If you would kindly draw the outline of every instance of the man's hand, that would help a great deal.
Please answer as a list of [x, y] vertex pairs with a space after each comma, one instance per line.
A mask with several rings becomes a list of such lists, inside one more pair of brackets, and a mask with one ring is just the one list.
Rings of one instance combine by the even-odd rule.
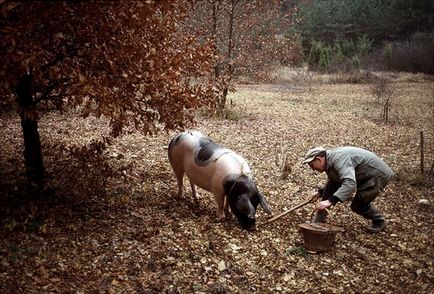
[[329, 200], [325, 200], [320, 202], [319, 202], [316, 207], [317, 210], [322, 210], [328, 208], [332, 206], [332, 204]]

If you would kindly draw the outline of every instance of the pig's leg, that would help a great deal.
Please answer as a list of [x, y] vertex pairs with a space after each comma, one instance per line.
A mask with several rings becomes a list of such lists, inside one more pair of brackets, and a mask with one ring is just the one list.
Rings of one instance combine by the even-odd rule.
[[216, 201], [218, 206], [217, 211], [217, 216], [219, 220], [223, 220], [225, 217], [225, 206], [226, 208], [225, 200], [225, 196], [224, 194], [222, 195], [216, 195]]
[[174, 172], [177, 179], [178, 191], [177, 197], [179, 198], [183, 198], [184, 196], [184, 189], [183, 184], [184, 170], [182, 169], [178, 169], [174, 168]]
[[178, 198], [183, 198], [184, 196], [183, 178], [184, 177], [179, 177], [181, 178], [177, 178], [178, 188], [178, 195], [177, 193]]
[[199, 197], [200, 197], [197, 192], [196, 186], [190, 179], [190, 184], [192, 192], [193, 198], [196, 200], [194, 201], [198, 201]]

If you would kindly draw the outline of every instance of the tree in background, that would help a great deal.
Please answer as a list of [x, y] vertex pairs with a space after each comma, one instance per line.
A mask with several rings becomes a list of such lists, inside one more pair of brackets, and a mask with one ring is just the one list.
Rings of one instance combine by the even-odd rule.
[[427, 0], [392, 0], [388, 1], [368, 0], [364, 1], [342, 0], [318, 0], [316, 1], [299, 1], [299, 9], [296, 17], [301, 19], [296, 29], [303, 34], [304, 39], [309, 40], [313, 39], [327, 43], [332, 43], [337, 39], [350, 39], [354, 40], [361, 36], [365, 36], [369, 39], [379, 41], [386, 39], [391, 40], [405, 38], [418, 31], [430, 31], [434, 25], [434, 5], [433, 1]]
[[329, 69], [334, 66], [340, 66], [346, 63], [351, 63], [353, 68], [358, 69], [360, 63], [360, 59], [367, 55], [373, 49], [372, 41], [366, 38], [366, 36], [359, 37], [354, 43], [352, 39], [336, 40], [334, 41], [333, 45], [328, 45], [320, 41], [312, 40], [310, 44], [310, 50], [307, 56], [307, 62], [312, 69], [317, 69], [324, 71]]
[[243, 0], [197, 0], [191, 6], [191, 18], [192, 22], [190, 28], [202, 34], [206, 40], [211, 39], [214, 44], [214, 51], [217, 61], [214, 65], [214, 77], [219, 86], [217, 90], [218, 94], [217, 105], [219, 109], [225, 108], [227, 94], [232, 88], [234, 77], [241, 75], [255, 76], [263, 79], [268, 75], [271, 68], [280, 62], [289, 63], [288, 58], [293, 45], [288, 39], [278, 34], [288, 25], [286, 17], [281, 10], [281, 1]]
[[167, 130], [183, 127], [193, 120], [193, 110], [200, 106], [214, 106], [213, 81], [209, 78], [212, 67], [212, 48], [206, 41], [198, 43], [194, 35], [180, 32], [178, 25], [185, 16], [185, 1], [163, 1], [84, 1], [76, 2], [62, 1], [58, 2], [32, 1], [0, 1], [0, 11], [2, 18], [0, 25], [1, 46], [0, 81], [0, 109], [16, 109], [20, 115], [24, 138], [24, 152], [28, 183], [34, 192], [40, 192], [44, 185], [44, 169], [38, 127], [39, 114], [54, 110], [62, 111], [74, 106], [79, 106], [84, 116], [92, 115], [109, 117], [113, 136], [121, 134], [125, 126], [132, 125], [147, 135], [163, 129]]
[[[291, 1], [284, 1], [285, 5], [292, 5], [298, 8], [292, 16], [296, 24], [288, 30], [288, 35], [297, 34], [301, 36], [303, 46], [306, 59], [314, 69], [343, 70], [351, 70], [360, 65], [364, 68], [370, 68], [376, 70], [393, 70], [432, 73], [432, 29], [434, 25], [434, 2], [429, 0], [395, 0], [385, 1], [371, 0], [363, 1], [341, 0], [305, 0]], [[389, 61], [378, 60], [379, 54], [377, 48], [381, 48], [384, 42], [392, 42], [396, 44]], [[318, 59], [318, 52], [330, 49], [332, 49], [329, 65], [326, 58]], [[311, 62], [317, 59], [323, 62]], [[318, 50], [318, 44], [322, 47]]]

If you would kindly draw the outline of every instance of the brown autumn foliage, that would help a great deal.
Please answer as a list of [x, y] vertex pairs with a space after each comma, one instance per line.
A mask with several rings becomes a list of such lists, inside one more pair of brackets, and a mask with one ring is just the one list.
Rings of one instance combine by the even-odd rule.
[[2, 53], [0, 72], [0, 105], [4, 111], [18, 110], [23, 128], [27, 177], [31, 187], [37, 187], [36, 192], [40, 193], [45, 183], [45, 173], [38, 127], [39, 116], [54, 110], [62, 112], [71, 108], [85, 117], [91, 115], [108, 117], [112, 135], [116, 136], [132, 126], [146, 134], [153, 134], [161, 130], [184, 128], [193, 122], [193, 110], [203, 106], [212, 107], [217, 103], [223, 109], [235, 75], [246, 74], [267, 79], [271, 68], [289, 56], [292, 44], [285, 38], [275, 35], [286, 19], [279, 9], [278, 1], [174, 1], [116, 1], [50, 2], [0, 1], [0, 12], [4, 20], [0, 28]]
[[2, 50], [7, 52], [2, 58], [1, 78], [3, 99], [2, 104], [13, 103], [12, 90], [17, 85], [19, 77], [29, 71], [33, 76], [32, 82], [34, 102], [42, 107], [61, 109], [66, 106], [79, 106], [85, 115], [92, 113], [109, 117], [115, 133], [119, 133], [124, 125], [133, 123], [146, 133], [153, 133], [159, 124], [164, 124], [164, 128], [172, 129], [176, 126], [183, 126], [186, 120], [191, 120], [191, 113], [182, 110], [209, 103], [210, 88], [203, 77], [207, 74], [210, 67], [210, 51], [206, 43], [198, 44], [192, 35], [181, 34], [176, 30], [177, 23], [185, 16], [181, 1], [112, 2], [86, 1], [77, 3], [65, 2], [46, 3], [42, 2], [18, 2], [4, 2], [1, 11], [6, 20], [2, 25]]
[[[179, 1], [63, 2], [21, 2], [0, 0], [0, 10], [6, 21], [0, 26], [2, 58], [1, 63], [1, 106], [19, 110], [23, 121], [36, 121], [37, 115], [53, 109], [64, 110], [64, 115], [46, 113], [39, 121], [50, 190], [41, 201], [22, 199], [23, 162], [20, 118], [0, 117], [0, 133], [5, 142], [0, 147], [0, 292], [179, 293], [294, 293], [429, 292], [433, 285], [432, 186], [425, 178], [413, 178], [418, 146], [414, 134], [424, 128], [432, 143], [432, 80], [399, 82], [391, 125], [378, 124], [370, 118], [379, 110], [368, 103], [372, 100], [368, 85], [322, 84], [312, 87], [312, 77], [307, 75], [310, 92], [287, 80], [280, 85], [254, 85], [238, 87], [231, 110], [238, 119], [231, 120], [212, 117], [199, 117], [198, 128], [218, 142], [243, 154], [251, 164], [259, 185], [277, 214], [302, 201], [324, 179], [300, 165], [300, 158], [309, 147], [320, 144], [330, 147], [346, 144], [358, 145], [379, 152], [400, 176], [377, 202], [389, 218], [387, 230], [377, 235], [367, 235], [364, 231], [366, 221], [351, 213], [347, 203], [333, 209], [333, 221], [346, 229], [330, 252], [312, 255], [305, 250], [297, 230], [310, 214], [312, 207], [307, 207], [251, 234], [240, 230], [233, 216], [221, 223], [215, 220], [215, 204], [205, 191], [199, 205], [194, 205], [188, 195], [183, 201], [175, 202], [176, 184], [167, 161], [166, 146], [172, 133], [147, 136], [124, 127], [131, 123], [146, 133], [172, 125], [184, 126], [192, 117], [192, 107], [213, 102], [206, 74], [213, 65], [207, 55], [213, 52], [203, 38], [198, 45], [195, 38], [179, 33], [176, 21], [183, 15], [185, 5]], [[17, 107], [17, 90], [30, 100], [27, 111]], [[124, 131], [109, 148], [100, 137]], [[257, 219], [262, 222], [267, 217], [259, 210]], [[100, 116], [79, 118], [76, 113]], [[432, 161], [432, 150], [427, 155], [429, 165]], [[163, 118], [170, 118], [168, 126]]]
[[208, 74], [212, 68], [213, 52], [207, 39], [199, 43], [194, 35], [178, 30], [185, 15], [185, 1], [112, 1], [108, 2], [94, 1], [71, 2], [67, 1], [54, 2], [0, 1], [0, 11], [3, 20], [0, 27], [1, 39], [0, 86], [0, 105], [3, 110], [18, 110], [23, 125], [26, 165], [30, 186], [37, 186], [40, 190], [44, 184], [44, 172], [38, 126], [38, 116], [51, 110], [62, 111], [73, 108], [85, 117], [91, 115], [109, 117], [112, 135], [120, 135], [126, 126], [133, 126], [147, 135], [163, 129], [167, 130], [184, 127], [193, 121], [193, 110], [202, 106], [214, 106], [212, 87], [213, 83]]

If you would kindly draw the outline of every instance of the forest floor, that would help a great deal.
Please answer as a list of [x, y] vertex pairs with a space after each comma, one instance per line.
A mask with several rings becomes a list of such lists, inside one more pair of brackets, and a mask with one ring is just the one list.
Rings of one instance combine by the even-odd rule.
[[[431, 179], [420, 176], [420, 131], [424, 132], [425, 169], [428, 173], [434, 159], [434, 86], [432, 78], [414, 76], [407, 78], [396, 77], [388, 124], [381, 120], [382, 107], [371, 93], [369, 84], [353, 84], [322, 82], [295, 86], [285, 79], [270, 85], [239, 85], [235, 93], [230, 94], [225, 118], [200, 114], [195, 127], [218, 143], [234, 150], [245, 157], [249, 163], [259, 189], [265, 196], [276, 215], [304, 201], [327, 179], [302, 164], [302, 157], [309, 148], [316, 146], [331, 148], [344, 145], [364, 147], [378, 154], [396, 172], [396, 178], [375, 202], [387, 219], [387, 229], [379, 234], [367, 234], [368, 221], [351, 212], [350, 201], [338, 205], [331, 210], [330, 221], [346, 230], [337, 234], [333, 249], [322, 253], [307, 252], [298, 226], [309, 220], [315, 205], [310, 204], [252, 232], [243, 231], [230, 213], [222, 223], [217, 220], [215, 202], [211, 194], [199, 189], [201, 197], [198, 206], [192, 199], [186, 180], [186, 199], [176, 200], [176, 183], [167, 158], [167, 145], [175, 132], [146, 137], [133, 131], [114, 140], [103, 153], [109, 163], [85, 161], [92, 155], [77, 147], [87, 145], [108, 132], [107, 122], [92, 118], [82, 119], [73, 114], [49, 114], [42, 117], [39, 123], [49, 188], [44, 198], [36, 201], [21, 199], [19, 194], [24, 183], [23, 151], [20, 124], [16, 117], [0, 118], [0, 175], [1, 179], [0, 220], [0, 293], [384, 293], [434, 293], [434, 190]], [[271, 217], [258, 208], [256, 221], [263, 222]]]

